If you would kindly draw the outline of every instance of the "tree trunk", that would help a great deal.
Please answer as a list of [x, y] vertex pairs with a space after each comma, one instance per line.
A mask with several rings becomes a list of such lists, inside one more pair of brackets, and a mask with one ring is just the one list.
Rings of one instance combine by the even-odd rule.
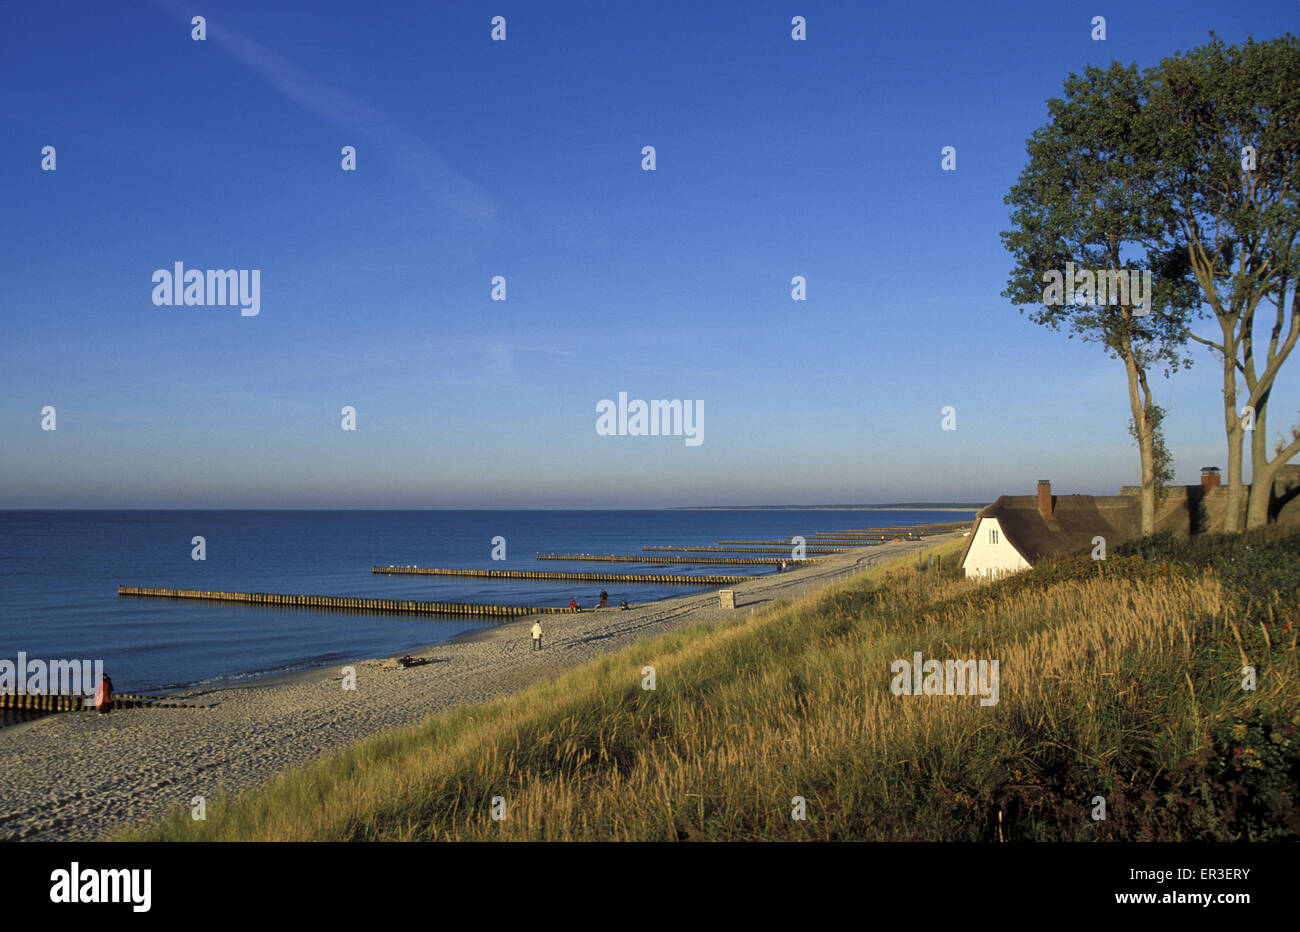
[[1251, 439], [1252, 479], [1247, 505], [1246, 528], [1251, 529], [1265, 527], [1269, 518], [1269, 509], [1272, 503], [1272, 489], [1278, 471], [1300, 452], [1300, 435], [1294, 435], [1292, 441], [1277, 452], [1271, 460], [1268, 455], [1266, 421], [1268, 391], [1262, 394], [1254, 432]]
[[[1243, 368], [1247, 386], [1255, 408], [1254, 430], [1251, 437], [1252, 481], [1247, 506], [1246, 527], [1251, 529], [1267, 525], [1272, 497], [1272, 487], [1278, 470], [1300, 452], [1300, 430], [1294, 429], [1291, 443], [1283, 442], [1271, 460], [1268, 455], [1267, 416], [1272, 388], [1281, 363], [1287, 359], [1300, 338], [1300, 312], [1293, 287], [1290, 311], [1286, 306], [1288, 279], [1283, 277], [1275, 293], [1276, 318], [1266, 349], [1266, 367], [1261, 377], [1256, 378], [1253, 339], [1250, 335], [1243, 342], [1244, 355]], [[1253, 333], [1253, 304], [1247, 325]], [[1282, 340], [1284, 324], [1289, 319], [1285, 336]]]
[[1239, 519], [1242, 499], [1245, 493], [1243, 471], [1243, 445], [1244, 433], [1241, 416], [1236, 409], [1237, 401], [1236, 343], [1234, 325], [1220, 318], [1224, 338], [1223, 349], [1223, 395], [1227, 451], [1226, 508], [1223, 530], [1226, 534], [1241, 530]]
[[1142, 479], [1141, 510], [1142, 534], [1147, 535], [1155, 532], [1156, 496], [1154, 452], [1154, 433], [1151, 425], [1144, 412], [1139, 441]]
[[1155, 532], [1155, 487], [1154, 428], [1147, 414], [1150, 403], [1150, 393], [1142, 391], [1141, 378], [1134, 356], [1126, 341], [1121, 353], [1124, 361], [1128, 380], [1130, 406], [1140, 454], [1140, 467], [1141, 487], [1140, 506], [1141, 534], [1149, 535]]
[[1278, 469], [1282, 464], [1277, 461], [1268, 464], [1266, 456], [1252, 456], [1252, 482], [1248, 499], [1246, 521], [1246, 529], [1253, 529], [1263, 527], [1267, 524], [1268, 520], [1272, 489]]
[[1256, 419], [1250, 439], [1250, 451], [1252, 467], [1252, 479], [1247, 500], [1246, 528], [1251, 529], [1266, 526], [1273, 482], [1278, 463], [1270, 464], [1268, 459], [1266, 418], [1268, 392], [1264, 392], [1257, 403]]
[[1245, 492], [1243, 473], [1243, 438], [1244, 432], [1242, 422], [1235, 409], [1236, 399], [1234, 390], [1230, 395], [1225, 387], [1224, 404], [1228, 454], [1227, 463], [1226, 508], [1223, 531], [1228, 533], [1240, 531], [1239, 520], [1241, 502]]

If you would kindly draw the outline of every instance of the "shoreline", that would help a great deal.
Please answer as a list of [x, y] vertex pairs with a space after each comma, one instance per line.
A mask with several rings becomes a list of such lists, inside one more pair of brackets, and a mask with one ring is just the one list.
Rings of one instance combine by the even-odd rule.
[[[108, 714], [55, 714], [0, 730], [0, 837], [9, 840], [93, 840], [116, 828], [157, 819], [172, 807], [260, 786], [280, 771], [302, 765], [378, 732], [415, 724], [431, 713], [511, 694], [610, 652], [679, 627], [744, 614], [827, 588], [853, 573], [961, 536], [958, 531], [852, 550], [815, 565], [762, 576], [735, 587], [736, 610], [720, 609], [716, 588], [638, 605], [511, 619], [489, 628], [465, 631], [448, 641], [408, 652], [430, 663], [405, 669], [392, 657], [345, 661], [325, 667], [269, 675], [250, 682], [191, 687], [167, 692], [168, 698], [203, 700], [213, 709], [120, 709]], [[536, 619], [543, 627], [542, 651], [532, 651], [528, 631]], [[342, 667], [355, 668], [356, 690], [342, 690]]]
[[[345, 658], [327, 664], [315, 663], [294, 669], [232, 673], [214, 677], [209, 681], [157, 688], [129, 689], [124, 691], [159, 700], [191, 697], [200, 693], [246, 688], [269, 687], [291, 683], [304, 678], [312, 678], [323, 671], [351, 664], [379, 661], [384, 662], [396, 662], [399, 657], [454, 644], [472, 642], [479, 636], [524, 619], [530, 623], [538, 616], [528, 615], [469, 628], [438, 642], [423, 643], [409, 649], [403, 654], [380, 654], [372, 656]], [[0, 725], [0, 735], [26, 727], [56, 713], [49, 712], [11, 725]], [[669, 596], [665, 598], [637, 604], [637, 608], [652, 606], [686, 596]], [[719, 586], [701, 586], [695, 596], [719, 591]], [[758, 580], [776, 574], [751, 577]], [[584, 614], [594, 610], [582, 609]], [[563, 617], [566, 613], [556, 613]]]

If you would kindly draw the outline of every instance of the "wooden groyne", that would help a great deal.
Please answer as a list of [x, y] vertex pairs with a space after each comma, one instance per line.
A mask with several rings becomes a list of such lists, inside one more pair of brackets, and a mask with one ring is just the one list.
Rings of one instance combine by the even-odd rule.
[[[767, 547], [779, 547], [788, 550], [795, 546], [790, 540], [718, 540], [718, 545], [739, 545], [744, 546], [759, 545]], [[858, 538], [845, 538], [843, 546], [847, 547], [854, 546], [872, 546], [883, 542], [884, 538], [874, 538], [870, 539]], [[813, 538], [810, 543], [840, 543], [840, 539], [824, 538]]]
[[841, 535], [846, 536], [866, 536], [879, 535], [898, 536], [903, 534], [912, 533], [916, 534], [937, 533], [966, 528], [971, 524], [970, 520], [906, 526], [895, 526], [861, 529], [844, 529], [826, 532], [818, 531], [813, 536], [820, 537]]
[[775, 546], [783, 546], [788, 548], [794, 546], [791, 540], [751, 540], [729, 539], [724, 539], [716, 542], [720, 545], [752, 545]]
[[204, 709], [213, 708], [213, 705], [190, 702], [179, 701], [170, 701], [164, 698], [146, 696], [141, 694], [127, 693], [119, 693], [114, 695], [114, 708], [121, 706], [126, 707]]
[[93, 697], [80, 694], [16, 693], [0, 694], [0, 709], [10, 709], [55, 712], [78, 711], [92, 707], [86, 704], [93, 701]]
[[438, 602], [378, 598], [212, 591], [118, 586], [118, 597], [136, 597], [201, 600], [305, 608], [394, 614], [443, 615], [477, 617], [517, 617], [536, 614], [568, 612], [568, 608]]
[[559, 580], [568, 581], [654, 583], [679, 585], [733, 585], [752, 580], [757, 577], [737, 575], [690, 575], [674, 574], [524, 571], [432, 568], [387, 566], [372, 566], [372, 573], [392, 575], [418, 575], [493, 578], [516, 580]]
[[[642, 550], [647, 552], [654, 551], [719, 553], [754, 553], [759, 554], [782, 553], [792, 552], [793, 546], [787, 546], [775, 549], [771, 547], [746, 547], [742, 546], [728, 547], [712, 547], [704, 546], [696, 547], [674, 546], [643, 546]], [[833, 554], [846, 552], [849, 548], [845, 547], [804, 547], [804, 553]]]
[[869, 529], [832, 531], [826, 532], [820, 531], [814, 532], [813, 537], [833, 537], [840, 536], [851, 537], [886, 536], [912, 532], [920, 532], [934, 529], [927, 526], [888, 526]]
[[816, 532], [810, 536], [814, 539], [839, 538], [867, 538], [887, 536], [894, 536], [907, 533], [916, 533], [915, 529], [901, 528], [879, 528], [870, 531], [850, 532]]
[[812, 539], [856, 539], [885, 537], [922, 532], [914, 529], [897, 529], [883, 528], [869, 532], [818, 532], [812, 535]]
[[622, 562], [656, 564], [718, 564], [741, 565], [774, 565], [789, 564], [812, 565], [823, 561], [815, 559], [794, 560], [788, 557], [783, 558], [771, 557], [728, 558], [724, 557], [668, 557], [613, 555], [569, 554], [550, 554], [536, 553], [536, 559], [541, 560], [583, 561], [596, 562]]
[[[94, 697], [81, 694], [28, 693], [24, 694], [6, 693], [0, 695], [0, 709], [54, 712], [95, 710]], [[131, 693], [120, 693], [113, 696], [113, 708], [147, 707], [152, 708], [211, 708], [211, 706], [195, 703], [177, 702]]]

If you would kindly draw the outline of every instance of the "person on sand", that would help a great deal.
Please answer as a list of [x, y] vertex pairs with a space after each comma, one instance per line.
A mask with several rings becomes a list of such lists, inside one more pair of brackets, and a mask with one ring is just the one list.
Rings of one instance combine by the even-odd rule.
[[603, 608], [607, 606], [608, 594], [603, 588], [600, 593], [599, 600], [599, 607]]
[[539, 621], [536, 621], [532, 627], [531, 632], [533, 643], [533, 650], [541, 650], [541, 645], [542, 629]]
[[111, 711], [113, 703], [113, 693], [111, 677], [105, 674], [96, 689], [95, 696], [95, 704], [99, 714], [105, 714]]
[[621, 610], [628, 610], [630, 607], [626, 599], [623, 599], [620, 606]]
[[568, 606], [569, 610], [576, 612], [581, 610], [575, 598], [572, 598]]

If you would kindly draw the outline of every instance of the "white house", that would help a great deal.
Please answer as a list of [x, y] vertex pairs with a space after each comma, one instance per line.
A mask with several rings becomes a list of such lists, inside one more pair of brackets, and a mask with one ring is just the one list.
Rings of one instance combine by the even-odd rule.
[[[1040, 479], [1036, 496], [1003, 496], [977, 513], [961, 562], [966, 577], [1014, 573], [1050, 559], [1095, 552], [1099, 541], [1108, 549], [1140, 535], [1140, 488], [1126, 486], [1116, 496], [1052, 495], [1050, 481]], [[1184, 536], [1222, 530], [1227, 509], [1226, 489], [1221, 486], [1218, 467], [1204, 467], [1199, 485], [1168, 486], [1159, 500], [1155, 516], [1155, 531], [1167, 531]], [[1300, 463], [1279, 468], [1271, 495], [1270, 522], [1300, 528]], [[1246, 515], [1243, 495], [1241, 519]]]
[[999, 518], [992, 515], [977, 518], [961, 564], [967, 576], [994, 576], [1030, 568], [1030, 563], [1008, 538]]
[[965, 576], [993, 576], [1022, 571], [1047, 559], [1091, 552], [1100, 538], [1108, 548], [1136, 536], [1138, 525], [1138, 499], [1134, 495], [1100, 496], [1075, 495], [1053, 496], [1049, 480], [1040, 480], [1036, 496], [1000, 496], [995, 503], [978, 512], [961, 563]]

